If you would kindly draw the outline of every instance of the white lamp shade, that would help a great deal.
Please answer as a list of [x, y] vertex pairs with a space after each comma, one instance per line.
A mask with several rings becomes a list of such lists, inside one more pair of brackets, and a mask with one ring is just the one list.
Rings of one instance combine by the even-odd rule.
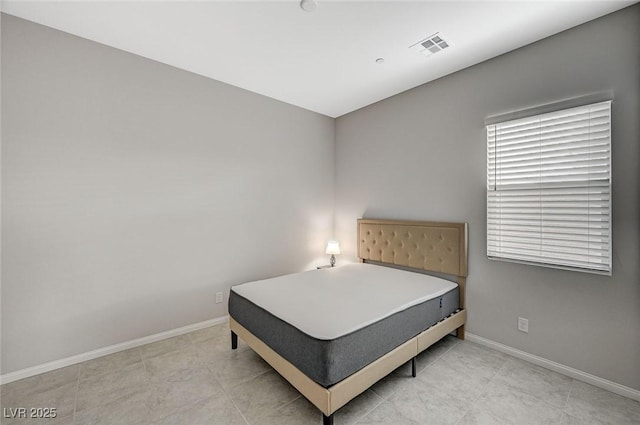
[[327, 244], [326, 250], [326, 254], [337, 255], [335, 254], [340, 254], [340, 249], [339, 242], [335, 241], [329, 241]]

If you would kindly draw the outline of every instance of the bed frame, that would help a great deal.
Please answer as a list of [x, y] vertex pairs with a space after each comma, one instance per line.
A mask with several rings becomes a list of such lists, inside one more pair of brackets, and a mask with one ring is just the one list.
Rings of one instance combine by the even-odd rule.
[[241, 338], [282, 376], [323, 413], [323, 425], [333, 425], [333, 413], [366, 390], [372, 385], [406, 362], [412, 361], [412, 376], [417, 376], [415, 359], [418, 354], [448, 334], [457, 330], [457, 337], [464, 340], [464, 325], [466, 321], [465, 298], [465, 288], [467, 272], [467, 223], [427, 222], [366, 219], [358, 219], [358, 256], [361, 262], [372, 262], [406, 267], [454, 276], [459, 286], [460, 309], [453, 314], [341, 381], [327, 388], [318, 384], [273, 350], [232, 318], [230, 322], [232, 349], [237, 348], [237, 337]]

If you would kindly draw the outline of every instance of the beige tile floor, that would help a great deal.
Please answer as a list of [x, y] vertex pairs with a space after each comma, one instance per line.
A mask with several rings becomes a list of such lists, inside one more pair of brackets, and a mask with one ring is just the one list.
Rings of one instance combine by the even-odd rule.
[[[143, 346], [5, 385], [1, 389], [1, 407], [55, 407], [59, 415], [54, 419], [0, 419], [3, 425], [31, 423], [43, 425], [239, 425], [256, 424], [301, 425], [322, 423], [320, 413], [241, 341], [239, 350], [231, 351], [227, 325], [219, 325], [185, 335]], [[635, 425], [640, 424], [640, 403], [603, 390], [469, 342], [447, 337], [418, 357], [418, 376], [411, 379], [409, 365], [401, 367], [336, 413], [335, 425], [351, 424], [508, 425]]]

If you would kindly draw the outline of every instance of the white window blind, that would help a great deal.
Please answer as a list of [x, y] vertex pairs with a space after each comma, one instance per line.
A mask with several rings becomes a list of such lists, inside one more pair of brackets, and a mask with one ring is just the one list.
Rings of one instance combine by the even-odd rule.
[[611, 101], [588, 105], [495, 124], [487, 125], [487, 256], [492, 259], [502, 259], [578, 270], [611, 273], [611, 119]]

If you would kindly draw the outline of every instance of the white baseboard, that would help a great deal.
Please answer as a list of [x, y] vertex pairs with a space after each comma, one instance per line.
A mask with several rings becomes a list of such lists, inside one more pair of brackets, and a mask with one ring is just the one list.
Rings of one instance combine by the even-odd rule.
[[634, 400], [640, 401], [640, 391], [599, 377], [552, 361], [508, 346], [479, 336], [465, 331], [465, 339], [472, 342], [491, 348], [495, 350], [532, 363], [573, 378]]
[[1, 375], [0, 376], [0, 385], [26, 378], [57, 369], [80, 363], [106, 355], [111, 354], [165, 339], [202, 329], [219, 324], [224, 323], [228, 321], [228, 316], [220, 317], [151, 335], [144, 337], [121, 343], [94, 350], [69, 357]]
[[[83, 353], [62, 359], [9, 373], [0, 376], [0, 385], [8, 383], [79, 363], [132, 348], [217, 325], [228, 321], [228, 316], [221, 317], [174, 329]], [[472, 333], [466, 332], [465, 339], [543, 367], [623, 396], [640, 401], [640, 391], [552, 361], [479, 336]]]

